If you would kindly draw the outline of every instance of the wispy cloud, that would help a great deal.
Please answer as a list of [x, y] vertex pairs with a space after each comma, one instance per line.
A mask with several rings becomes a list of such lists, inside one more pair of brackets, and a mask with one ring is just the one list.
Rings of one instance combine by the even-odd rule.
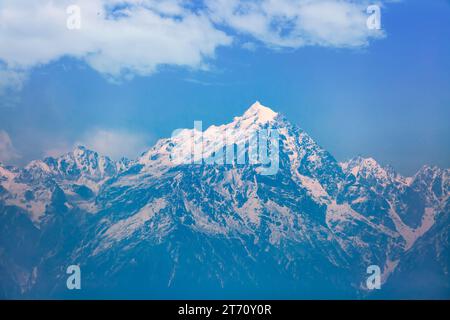
[[149, 147], [149, 137], [143, 134], [136, 133], [123, 130], [107, 129], [94, 129], [85, 133], [84, 136], [74, 145], [82, 145], [88, 148], [96, 151], [101, 154], [109, 156], [114, 159], [119, 159], [123, 157], [127, 157], [133, 160]]
[[298, 48], [304, 46], [347, 47], [358, 47], [367, 45], [370, 39], [382, 37], [384, 32], [378, 30], [371, 30], [366, 26], [367, 16], [366, 10], [369, 3], [365, 1], [335, 0], [266, 0], [256, 1], [234, 0], [207, 0], [212, 19], [218, 23], [226, 24], [237, 32], [254, 38], [269, 46], [277, 48]]
[[73, 150], [76, 146], [84, 146], [91, 150], [98, 152], [99, 154], [108, 156], [116, 160], [126, 157], [130, 159], [135, 159], [143, 152], [147, 150], [153, 139], [146, 134], [142, 134], [120, 129], [93, 128], [83, 133], [75, 142], [61, 141], [53, 144], [53, 146], [45, 151], [44, 156], [58, 157]]
[[0, 64], [0, 96], [11, 91], [17, 91], [21, 89], [24, 82], [27, 77], [27, 73], [25, 71], [21, 70], [14, 69], [8, 68], [4, 65]]
[[6, 131], [2, 130], [0, 130], [0, 162], [9, 163], [14, 161], [21, 157], [20, 156], [17, 152], [13, 145], [13, 144], [9, 135]]

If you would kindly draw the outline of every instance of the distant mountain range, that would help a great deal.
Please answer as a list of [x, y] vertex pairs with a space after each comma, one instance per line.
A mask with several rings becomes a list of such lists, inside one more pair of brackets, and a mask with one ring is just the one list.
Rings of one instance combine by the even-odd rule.
[[[270, 109], [256, 102], [240, 117], [225, 125], [210, 127], [202, 133], [206, 157], [214, 157], [226, 147], [221, 136], [229, 135], [225, 142], [236, 149], [245, 137], [251, 137], [261, 130], [274, 129], [279, 139], [277, 172], [271, 175], [261, 174], [262, 165], [251, 161], [247, 153], [245, 163], [172, 162], [174, 148], [188, 146], [189, 139], [198, 132], [186, 129], [176, 136], [160, 140], [138, 159], [115, 161], [81, 146], [60, 157], [33, 161], [23, 168], [0, 165], [0, 298], [7, 298], [344, 298], [450, 298], [449, 255], [449, 169], [425, 166], [412, 177], [403, 177], [391, 168], [382, 166], [373, 159], [358, 157], [340, 164], [305, 132]], [[76, 264], [81, 268], [82, 290], [66, 289], [66, 267]], [[381, 290], [370, 290], [366, 287], [367, 269], [372, 264], [381, 268]]]

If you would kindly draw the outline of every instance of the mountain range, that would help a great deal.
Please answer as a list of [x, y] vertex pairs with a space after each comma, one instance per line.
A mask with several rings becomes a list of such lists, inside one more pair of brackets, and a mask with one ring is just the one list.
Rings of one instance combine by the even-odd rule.
[[[212, 126], [202, 132], [204, 155], [214, 157], [227, 146], [237, 149], [244, 137], [251, 137], [261, 130], [275, 130], [278, 137], [278, 170], [272, 175], [261, 174], [262, 165], [251, 161], [246, 153], [245, 163], [180, 162], [171, 161], [174, 148], [189, 148], [189, 141], [197, 131], [185, 129], [175, 136], [160, 140], [137, 159], [116, 161], [81, 146], [62, 156], [33, 161], [23, 168], [0, 165], [0, 297], [10, 299], [41, 298], [171, 298], [284, 298], [288, 299], [317, 298], [359, 299], [382, 298], [395, 299], [450, 298], [449, 253], [449, 170], [425, 165], [413, 177], [406, 177], [370, 158], [357, 157], [340, 163], [303, 130], [290, 122], [282, 115], [256, 102], [244, 114], [221, 126]], [[82, 290], [68, 290], [66, 268], [71, 265], [81, 266]], [[381, 273], [381, 289], [370, 290], [366, 284], [368, 266], [379, 266]]]

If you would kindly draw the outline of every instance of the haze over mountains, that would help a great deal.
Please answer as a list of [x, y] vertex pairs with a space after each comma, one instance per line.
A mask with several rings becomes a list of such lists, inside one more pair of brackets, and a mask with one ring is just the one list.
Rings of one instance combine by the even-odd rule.
[[[271, 109], [255, 103], [242, 116], [223, 126], [213, 126], [202, 132], [206, 157], [215, 156], [225, 145], [216, 139], [227, 132], [233, 147], [261, 130], [276, 130], [279, 137], [278, 169], [275, 175], [261, 175], [262, 164], [248, 162], [217, 164], [176, 163], [170, 159], [174, 148], [186, 146], [194, 130], [186, 130], [178, 136], [160, 140], [138, 159], [117, 162], [81, 146], [60, 157], [33, 161], [25, 167], [0, 166], [0, 297], [5, 298], [292, 298], [450, 298], [449, 257], [449, 169], [424, 166], [413, 177], [403, 177], [390, 167], [383, 167], [371, 158], [357, 157], [341, 164], [304, 131]], [[74, 264], [80, 265], [82, 272], [82, 290], [70, 292], [66, 287], [66, 267]], [[371, 265], [378, 265], [382, 272], [382, 289], [373, 291], [366, 289], [367, 269]]]

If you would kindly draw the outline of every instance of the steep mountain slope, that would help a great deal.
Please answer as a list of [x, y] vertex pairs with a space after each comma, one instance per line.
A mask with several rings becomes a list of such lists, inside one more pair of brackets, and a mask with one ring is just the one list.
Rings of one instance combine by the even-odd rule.
[[[82, 297], [197, 298], [201, 297], [328, 298], [370, 297], [373, 293], [366, 288], [366, 267], [378, 264], [382, 272], [383, 296], [402, 297], [404, 292], [394, 290], [389, 284], [392, 273], [398, 280], [413, 260], [422, 258], [430, 245], [440, 249], [429, 259], [446, 268], [445, 256], [448, 252], [448, 207], [449, 183], [447, 170], [425, 167], [412, 178], [404, 178], [388, 167], [381, 166], [374, 160], [359, 157], [340, 164], [305, 132], [270, 109], [256, 102], [240, 117], [236, 117], [231, 123], [206, 129], [179, 130], [173, 137], [161, 140], [137, 160], [118, 163], [81, 147], [62, 157], [35, 161], [23, 169], [0, 166], [1, 272], [1, 291], [4, 297]], [[83, 276], [83, 290], [76, 292], [67, 290], [65, 269], [72, 264], [80, 264]], [[450, 298], [448, 273], [444, 267], [440, 275], [445, 284], [439, 296]], [[267, 133], [266, 141], [260, 134]]]

